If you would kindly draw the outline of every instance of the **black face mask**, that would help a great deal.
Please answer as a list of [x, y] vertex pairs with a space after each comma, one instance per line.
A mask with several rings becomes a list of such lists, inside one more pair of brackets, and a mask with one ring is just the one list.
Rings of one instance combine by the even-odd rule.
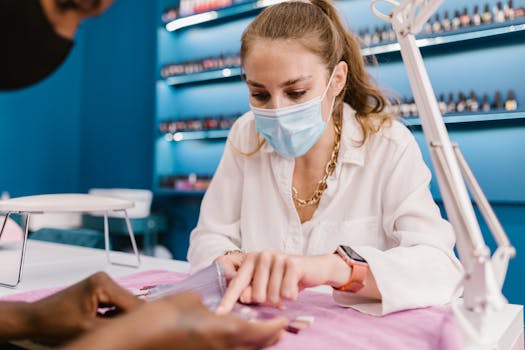
[[8, 90], [21, 88], [35, 83], [43, 79], [53, 72], [65, 59], [72, 48], [73, 42], [57, 34], [42, 9], [39, 0], [0, 0], [0, 90]]

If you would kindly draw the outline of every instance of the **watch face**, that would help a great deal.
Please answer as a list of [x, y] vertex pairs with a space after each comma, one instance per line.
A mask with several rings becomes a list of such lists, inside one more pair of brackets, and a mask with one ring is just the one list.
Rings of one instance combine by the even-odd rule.
[[354, 250], [351, 247], [342, 245], [341, 248], [346, 254], [349, 257], [353, 260], [360, 262], [367, 263], [365, 259], [361, 256]]

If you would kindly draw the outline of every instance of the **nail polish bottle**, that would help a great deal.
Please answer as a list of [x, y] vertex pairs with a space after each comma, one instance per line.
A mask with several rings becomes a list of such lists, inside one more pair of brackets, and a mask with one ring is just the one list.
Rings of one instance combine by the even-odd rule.
[[177, 12], [177, 8], [168, 8], [168, 9], [164, 11], [161, 18], [164, 24], [174, 20], [178, 17]]
[[373, 35], [372, 33], [371, 42], [373, 44], [378, 44], [380, 41], [380, 31], [379, 27], [376, 26]]
[[443, 93], [442, 92], [439, 96], [438, 102], [438, 106], [441, 113], [443, 115], [447, 113], [447, 105], [445, 102], [445, 97]]
[[409, 100], [409, 104], [410, 116], [415, 117], [417, 117], [419, 113], [418, 112], [417, 106], [413, 97]]
[[491, 108], [488, 98], [488, 96], [485, 92], [482, 97], [481, 106], [481, 110], [484, 112], [490, 112]]
[[399, 117], [401, 114], [401, 105], [400, 107], [401, 102], [399, 99], [395, 98], [391, 98], [390, 100], [389, 113], [396, 117]]
[[507, 4], [504, 7], [504, 13], [506, 20], [514, 20], [515, 18], [515, 12], [513, 4], [513, 0], [509, 0]]
[[509, 111], [513, 111], [517, 109], [518, 106], [517, 101], [515, 98], [514, 92], [513, 90], [509, 90], [507, 96], [507, 98], [505, 102], [505, 110]]
[[400, 106], [400, 111], [401, 117], [406, 118], [410, 116], [410, 107], [408, 101], [407, 97], [403, 98]]
[[471, 90], [470, 93], [469, 97], [467, 99], [467, 110], [471, 112], [477, 112], [479, 109], [479, 104], [477, 96], [474, 90]]
[[364, 29], [360, 29], [359, 31], [358, 29], [358, 33], [357, 36], [361, 45], [366, 47], [367, 46], [364, 41]]
[[469, 14], [468, 16], [468, 11], [466, 6], [463, 10], [463, 14], [461, 15], [459, 19], [460, 19], [460, 26], [462, 27], [466, 27], [470, 25], [470, 21], [471, 21]]
[[453, 30], [457, 30], [460, 26], [461, 25], [460, 18], [460, 14], [458, 10], [455, 10], [454, 12], [454, 16], [451, 21], [451, 29]]
[[499, 90], [495, 92], [495, 94], [493, 102], [491, 106], [491, 109], [496, 110], [502, 109], [503, 107], [502, 99], [500, 91]]
[[177, 125], [176, 121], [172, 120], [171, 120], [167, 122], [167, 128], [166, 132], [173, 133], [178, 131], [177, 126]]
[[425, 23], [424, 28], [423, 30], [425, 34], [430, 35], [428, 34], [432, 34], [432, 29], [433, 23], [429, 21]]
[[432, 29], [433, 33], [438, 33], [442, 31], [442, 28], [439, 14], [436, 13], [434, 18], [434, 22], [432, 24]]
[[444, 17], [441, 23], [442, 30], [446, 32], [447, 31], [451, 30], [451, 23], [449, 19], [449, 15], [448, 11], [445, 11], [444, 13]]
[[474, 7], [474, 12], [472, 16], [471, 23], [472, 25], [477, 26], [481, 24], [481, 16], [479, 13], [479, 7], [480, 6], [476, 5]]
[[451, 91], [451, 93], [449, 93], [447, 104], [447, 113], [455, 113], [456, 111], [456, 104], [454, 99], [454, 95]]
[[501, 23], [505, 21], [505, 18], [503, 10], [501, 1], [498, 1], [497, 5], [493, 8], [493, 14], [494, 22], [497, 23]]
[[397, 40], [396, 35], [391, 25], [388, 25], [388, 40], [391, 41], [395, 41]]
[[525, 7], [522, 6], [514, 10], [515, 13], [515, 17], [517, 18], [518, 17], [524, 17], [525, 15]]
[[180, 17], [184, 17], [190, 15], [192, 11], [191, 9], [191, 5], [190, 1], [186, 0], [181, 0], [179, 4], [179, 15]]
[[485, 4], [483, 12], [481, 15], [481, 20], [483, 24], [486, 24], [491, 23], [492, 19], [492, 14], [490, 11], [489, 5], [487, 4]]
[[383, 42], [387, 42], [389, 41], [388, 26], [386, 25], [384, 25], [380, 32], [380, 41]]
[[464, 93], [463, 92], [459, 92], [459, 99], [456, 105], [456, 111], [459, 113], [465, 112], [466, 110], [466, 97]]
[[370, 32], [369, 28], [366, 28], [364, 32], [364, 42], [366, 46], [369, 46], [371, 43], [372, 36]]
[[357, 32], [357, 37], [360, 38], [358, 39], [362, 41], [363, 39], [364, 33], [364, 29], [359, 29]]
[[231, 125], [228, 118], [223, 117], [225, 116], [220, 116], [218, 123], [219, 130], [220, 129], [226, 130], [229, 129]]
[[159, 122], [159, 132], [163, 134], [168, 132], [169, 128], [169, 125], [170, 121]]

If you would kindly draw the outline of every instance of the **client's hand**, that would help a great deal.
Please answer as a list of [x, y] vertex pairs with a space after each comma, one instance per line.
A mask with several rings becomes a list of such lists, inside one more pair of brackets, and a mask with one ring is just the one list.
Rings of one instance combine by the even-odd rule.
[[348, 280], [349, 274], [349, 268], [343, 263], [341, 259], [332, 254], [309, 256], [290, 255], [268, 251], [247, 254], [235, 276], [230, 282], [227, 290], [217, 310], [218, 314], [227, 313], [232, 309], [237, 300], [246, 303], [264, 303], [275, 306], [282, 307], [285, 300], [295, 300], [302, 289], [324, 284], [339, 285]]
[[49, 343], [55, 343], [70, 339], [109, 321], [107, 317], [102, 317], [97, 313], [98, 307], [114, 307], [119, 311], [126, 311], [136, 307], [143, 302], [118, 285], [105, 272], [99, 272], [82, 281], [42, 300], [27, 305], [29, 338]]
[[196, 294], [185, 292], [149, 302], [109, 324], [79, 339], [65, 348], [69, 350], [94, 349], [102, 350], [107, 349], [115, 350], [122, 349], [130, 350], [147, 349], [256, 349], [272, 345], [280, 339], [287, 321], [283, 319], [277, 319], [261, 322], [249, 322], [230, 315], [219, 316], [207, 310]]
[[239, 251], [229, 254], [217, 257], [214, 262], [221, 264], [223, 268], [226, 278], [229, 281], [234, 278], [237, 273], [237, 271], [241, 265], [245, 258], [246, 254]]

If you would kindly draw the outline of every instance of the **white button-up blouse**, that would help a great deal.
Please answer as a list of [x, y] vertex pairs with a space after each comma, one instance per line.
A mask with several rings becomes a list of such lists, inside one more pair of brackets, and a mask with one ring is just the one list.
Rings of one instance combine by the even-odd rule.
[[455, 237], [450, 224], [442, 218], [429, 190], [431, 174], [423, 160], [415, 139], [406, 127], [397, 121], [377, 133], [370, 135], [364, 145], [359, 145], [362, 133], [353, 110], [345, 103], [340, 150], [336, 169], [327, 181], [327, 187], [312, 218], [301, 224], [293, 202], [291, 190], [294, 159], [283, 158], [266, 143], [257, 153], [250, 156], [242, 155], [254, 151], [259, 141], [252, 112], [245, 113], [232, 127], [223, 156], [213, 179], [203, 199], [198, 225], [191, 233], [188, 257], [192, 271], [204, 268], [228, 250], [240, 249], [246, 251], [272, 250], [290, 254], [312, 255], [333, 252], [338, 245], [349, 245], [367, 260], [382, 297], [382, 302], [366, 300], [351, 293], [334, 291], [334, 298], [337, 303], [369, 313], [379, 315], [406, 309], [447, 303], [453, 297], [462, 272], [461, 266], [453, 251]]

